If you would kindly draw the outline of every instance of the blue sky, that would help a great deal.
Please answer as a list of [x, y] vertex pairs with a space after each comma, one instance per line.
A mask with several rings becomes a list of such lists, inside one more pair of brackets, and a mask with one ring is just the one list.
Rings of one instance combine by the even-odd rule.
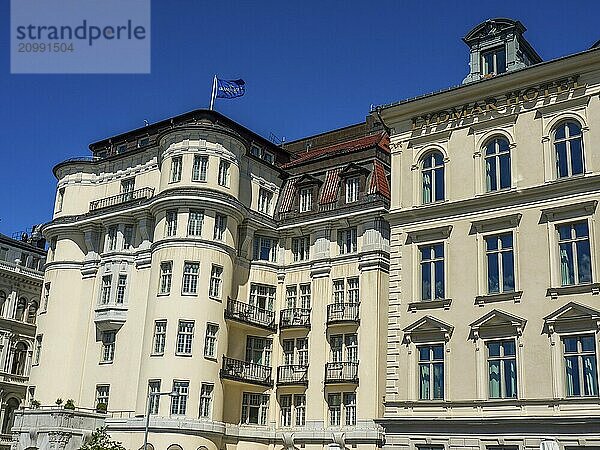
[[233, 100], [217, 100], [215, 109], [268, 138], [270, 132], [289, 141], [364, 120], [371, 104], [386, 103], [459, 84], [468, 70], [468, 49], [461, 39], [474, 25], [490, 17], [508, 17], [521, 20], [528, 29], [525, 36], [545, 60], [584, 50], [600, 38], [596, 20], [600, 17], [600, 2], [594, 1], [420, 1], [247, 1], [215, 2], [184, 0], [152, 0], [152, 72], [148, 75], [10, 75], [9, 40], [9, 1], [0, 1], [0, 124], [0, 165], [3, 180], [0, 192], [0, 232], [8, 234], [51, 219], [56, 183], [51, 171], [53, 164], [70, 157], [89, 154], [88, 143], [144, 125], [143, 120], [152, 122], [208, 105], [213, 74], [226, 78], [243, 78], [247, 84], [246, 96]]

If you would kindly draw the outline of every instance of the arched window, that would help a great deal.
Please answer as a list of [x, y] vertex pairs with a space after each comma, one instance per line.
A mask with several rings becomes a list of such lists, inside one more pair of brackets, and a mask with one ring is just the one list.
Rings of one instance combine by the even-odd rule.
[[422, 161], [422, 200], [423, 204], [444, 200], [445, 196], [444, 181], [444, 161], [443, 155], [439, 152], [431, 152], [424, 157]]
[[183, 450], [183, 449], [180, 445], [176, 444], [172, 444], [168, 446], [167, 450]]
[[36, 319], [38, 308], [39, 307], [37, 302], [36, 301], [32, 301], [29, 305], [27, 315], [27, 323], [34, 324], [36, 323]]
[[580, 124], [574, 121], [567, 121], [559, 124], [554, 131], [554, 143], [557, 177], [562, 178], [584, 173], [584, 162], [583, 147], [582, 132]]
[[10, 398], [6, 404], [5, 410], [4, 421], [2, 425], [2, 434], [10, 434], [12, 427], [14, 423], [14, 412], [18, 409], [19, 405], [19, 401], [15, 398]]
[[14, 317], [16, 320], [23, 321], [24, 319], [25, 312], [27, 308], [27, 300], [23, 297], [19, 299], [17, 304], [17, 308], [15, 312], [15, 317]]
[[28, 348], [24, 342], [18, 342], [14, 348], [13, 352], [13, 356], [11, 368], [11, 374], [18, 375], [22, 375], [24, 374], [27, 356], [27, 352]]
[[494, 137], [486, 143], [484, 147], [486, 175], [486, 191], [490, 192], [511, 187], [511, 174], [510, 151], [509, 142], [503, 137]]

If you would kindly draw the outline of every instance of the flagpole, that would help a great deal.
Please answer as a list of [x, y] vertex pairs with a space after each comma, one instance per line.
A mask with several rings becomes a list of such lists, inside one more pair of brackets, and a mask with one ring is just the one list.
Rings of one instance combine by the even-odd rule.
[[217, 81], [217, 76], [215, 75], [213, 79], [212, 91], [211, 93], [210, 108], [208, 109], [213, 110], [214, 103], [216, 91]]

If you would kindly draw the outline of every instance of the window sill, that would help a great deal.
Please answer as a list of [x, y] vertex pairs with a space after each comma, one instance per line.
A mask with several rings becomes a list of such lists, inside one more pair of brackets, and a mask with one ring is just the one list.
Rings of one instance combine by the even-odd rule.
[[187, 292], [183, 292], [182, 291], [181, 296], [186, 297], [197, 297], [198, 295], [197, 293]]
[[583, 284], [568, 286], [548, 288], [546, 293], [546, 297], [551, 297], [552, 299], [556, 299], [562, 295], [567, 295], [587, 293], [591, 293], [592, 295], [596, 295], [600, 294], [600, 283], [589, 283], [587, 284]]
[[452, 299], [440, 299], [442, 300], [426, 301], [418, 301], [412, 302], [408, 304], [408, 312], [415, 312], [419, 310], [439, 309], [443, 309], [447, 310], [451, 307]]
[[150, 357], [160, 357], [164, 356], [164, 353], [152, 353], [151, 352]]
[[207, 183], [207, 180], [202, 180], [200, 179], [196, 180], [192, 179], [191, 181], [195, 183]]
[[163, 293], [157, 293], [157, 297], [166, 297], [170, 295], [170, 292], [167, 292]]
[[110, 360], [112, 361], [101, 361], [100, 360], [99, 365], [108, 365], [113, 364], [114, 360]]
[[491, 303], [507, 301], [514, 301], [514, 303], [519, 303], [523, 293], [523, 291], [513, 291], [509, 292], [505, 292], [496, 294], [489, 294], [475, 297], [475, 304], [481, 306], [488, 303]]
[[219, 297], [215, 296], [209, 296], [209, 299], [214, 301], [219, 302], [221, 303], [222, 301], [223, 300]]
[[205, 359], [213, 362], [218, 363], [218, 359], [216, 357], [208, 356], [205, 355], [204, 357]]
[[192, 355], [190, 352], [189, 354], [183, 353], [177, 353], [176, 351], [175, 356], [182, 357], [192, 357]]

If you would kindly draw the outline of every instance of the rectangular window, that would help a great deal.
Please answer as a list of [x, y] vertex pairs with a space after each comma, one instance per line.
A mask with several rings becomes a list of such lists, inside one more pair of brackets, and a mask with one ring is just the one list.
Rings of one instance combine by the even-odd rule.
[[419, 398], [422, 400], [442, 400], [444, 396], [444, 347], [441, 343], [437, 345], [427, 345], [418, 347], [419, 363]]
[[493, 74], [495, 75], [500, 74], [506, 72], [506, 54], [504, 46], [484, 52], [481, 53], [482, 63], [482, 75], [489, 75]]
[[165, 236], [175, 236], [177, 232], [177, 210], [170, 210], [166, 212], [165, 231]]
[[129, 178], [121, 181], [121, 194], [126, 194], [123, 196], [125, 200], [130, 200], [132, 197], [131, 193], [132, 194], [135, 189], [135, 178]]
[[117, 247], [117, 233], [118, 227], [115, 225], [113, 225], [108, 227], [107, 236], [107, 251], [115, 251]]
[[297, 302], [297, 286], [295, 285], [290, 285], [286, 287], [286, 305], [288, 309], [291, 309], [296, 308]]
[[593, 334], [588, 335], [571, 336], [563, 338], [563, 348], [566, 376], [566, 393], [568, 397], [591, 396], [598, 396], [598, 378], [595, 339]]
[[35, 345], [35, 351], [34, 355], [33, 362], [34, 365], [38, 365], [40, 362], [42, 347], [43, 335], [39, 334], [41, 335], [36, 336]]
[[327, 398], [329, 417], [329, 426], [341, 426], [341, 393], [329, 393]]
[[312, 210], [313, 200], [313, 188], [304, 188], [300, 190], [299, 197], [299, 202], [300, 212], [306, 212]]
[[124, 244], [124, 249], [128, 250], [132, 248], [133, 246], [133, 237], [134, 239], [133, 230], [133, 225], [125, 225], [124, 228], [123, 236]]
[[187, 262], [184, 265], [183, 277], [182, 288], [182, 293], [187, 294], [196, 294], [198, 285], [199, 263]]
[[159, 320], [155, 322], [153, 342], [153, 347], [152, 354], [156, 355], [160, 355], [164, 354], [166, 340], [167, 320]]
[[274, 304], [276, 291], [276, 287], [267, 285], [257, 284], [252, 283], [251, 286], [250, 296], [249, 300], [249, 304], [258, 308], [265, 310], [273, 311]]
[[295, 345], [294, 339], [284, 339], [282, 345], [283, 343], [283, 357], [284, 365], [289, 366], [294, 365], [294, 343]]
[[217, 338], [219, 327], [217, 324], [207, 323], [206, 328], [205, 340], [204, 351], [204, 356], [208, 358], [216, 358], [217, 352]]
[[60, 188], [57, 193], [56, 208], [56, 212], [61, 212], [63, 207], [64, 197], [65, 190], [64, 188]]
[[194, 157], [192, 173], [192, 181], [207, 181], [208, 163], [208, 157], [206, 156], [195, 155]]
[[269, 214], [270, 211], [273, 194], [272, 192], [263, 188], [259, 188], [258, 205], [258, 211], [265, 214]]
[[227, 216], [216, 214], [215, 217], [215, 221], [213, 237], [214, 240], [223, 241], [225, 232], [227, 225]]
[[106, 331], [102, 333], [101, 337], [102, 345], [101, 362], [105, 363], [109, 363], [114, 361], [115, 349], [116, 331]]
[[298, 365], [304, 366], [308, 366], [309, 361], [308, 344], [308, 338], [296, 338], [297, 359]]
[[344, 343], [346, 351], [346, 361], [351, 362], [358, 362], [358, 351], [357, 334], [353, 333], [354, 334], [348, 334], [344, 335]]
[[354, 228], [350, 228], [338, 231], [338, 239], [339, 253], [344, 254], [355, 253], [357, 250], [357, 231], [356, 227], [352, 227]]
[[592, 282], [591, 257], [588, 223], [586, 221], [561, 225], [557, 227], [559, 242], [560, 264], [561, 270], [561, 282], [562, 286], [590, 283]]
[[119, 275], [118, 280], [116, 296], [116, 303], [119, 304], [123, 304], [124, 302], [125, 294], [127, 283], [127, 275]]
[[160, 279], [160, 283], [159, 294], [169, 294], [171, 289], [172, 279], [172, 261], [161, 262], [160, 268], [161, 272]]
[[292, 395], [281, 395], [279, 403], [280, 403], [281, 421], [281, 427], [290, 427], [292, 424]]
[[277, 239], [263, 236], [255, 235], [254, 240], [254, 260], [263, 261], [267, 261], [276, 262], [277, 243]]
[[178, 395], [171, 397], [171, 410], [170, 408], [171, 415], [185, 415], [189, 390], [189, 381], [181, 381], [173, 380], [173, 388], [172, 392], [176, 392]]
[[0, 260], [3, 261], [8, 261], [8, 252], [10, 250], [6, 247], [0, 247]]
[[295, 394], [294, 397], [295, 426], [305, 426], [306, 416], [306, 394]]
[[310, 245], [310, 240], [309, 236], [304, 236], [296, 238], [292, 238], [292, 248], [293, 260], [294, 262], [303, 261], [309, 260], [310, 254], [309, 255]]
[[[154, 415], [158, 414], [159, 410], [159, 404], [160, 396], [156, 395], [150, 395], [150, 399], [149, 412]], [[156, 394], [160, 392], [161, 380], [149, 380], [148, 385], [148, 389], [149, 393]]]
[[310, 309], [311, 307], [311, 285], [309, 284], [301, 284], [300, 287], [300, 307], [304, 309]]
[[179, 182], [181, 179], [182, 167], [182, 157], [180, 156], [178, 157], [173, 157], [171, 162], [170, 183]]
[[115, 150], [117, 155], [121, 154], [127, 151], [127, 145], [128, 144], [125, 143], [117, 145]]
[[44, 284], [43, 302], [42, 307], [42, 311], [47, 311], [48, 307], [49, 299], [51, 284], [52, 283], [48, 282]]
[[269, 395], [243, 392], [242, 404], [241, 423], [245, 424], [267, 425]]
[[177, 340], [176, 354], [181, 355], [192, 355], [192, 344], [194, 328], [194, 321], [184, 321], [180, 320], [179, 322]]
[[138, 140], [138, 148], [140, 148], [148, 145], [150, 141], [150, 138], [148, 137], [143, 137]]
[[346, 203], [352, 203], [358, 201], [359, 196], [360, 180], [358, 177], [353, 177], [346, 180], [345, 185]]
[[204, 216], [204, 210], [190, 210], [188, 220], [188, 227], [187, 232], [188, 236], [201, 236], [202, 232], [202, 227]]
[[354, 304], [358, 304], [360, 299], [359, 296], [359, 278], [347, 278], [347, 297], [348, 303]]
[[110, 386], [108, 385], [97, 385], [96, 388], [96, 405], [100, 404], [104, 404], [107, 408], [108, 406], [109, 400]]
[[218, 175], [218, 184], [221, 186], [228, 187], [229, 185], [229, 180], [230, 164], [228, 161], [221, 159], [220, 161]]
[[250, 154], [259, 158], [261, 157], [261, 149], [258, 147], [254, 145], [252, 145], [250, 149]]
[[445, 293], [444, 266], [444, 243], [437, 243], [419, 247], [421, 262], [421, 287], [422, 291], [421, 298], [424, 301], [428, 301], [440, 299], [444, 299]]
[[212, 265], [210, 281], [209, 286], [209, 298], [220, 299], [221, 297], [221, 289], [222, 281], [223, 267], [215, 265]]
[[331, 359], [332, 362], [343, 362], [343, 335], [332, 335], [330, 337]]
[[515, 344], [515, 340], [511, 340], [491, 341], [486, 343], [488, 354], [489, 398], [517, 398], [517, 374]]
[[272, 344], [272, 339], [253, 336], [247, 336], [246, 351], [246, 362], [267, 366], [270, 366], [271, 362]]
[[200, 395], [199, 416], [203, 418], [211, 418], [212, 402], [212, 396], [214, 388], [213, 384], [206, 383], [202, 383], [201, 386]]
[[344, 411], [345, 421], [345, 425], [350, 426], [356, 425], [356, 394], [353, 392], [343, 394]]
[[101, 298], [101, 304], [104, 305], [108, 304], [110, 301], [111, 290], [112, 282], [112, 275], [105, 275], [102, 277]]
[[336, 304], [342, 304], [344, 303], [345, 291], [345, 286], [344, 279], [339, 279], [341, 280], [334, 280], [333, 283], [333, 303]]
[[265, 151], [264, 150], [262, 157], [263, 160], [270, 164], [273, 164], [274, 162], [274, 156], [272, 153]]
[[489, 294], [505, 292], [511, 292], [515, 290], [513, 239], [512, 233], [504, 234], [485, 237], [486, 247], [487, 270], [488, 290]]

